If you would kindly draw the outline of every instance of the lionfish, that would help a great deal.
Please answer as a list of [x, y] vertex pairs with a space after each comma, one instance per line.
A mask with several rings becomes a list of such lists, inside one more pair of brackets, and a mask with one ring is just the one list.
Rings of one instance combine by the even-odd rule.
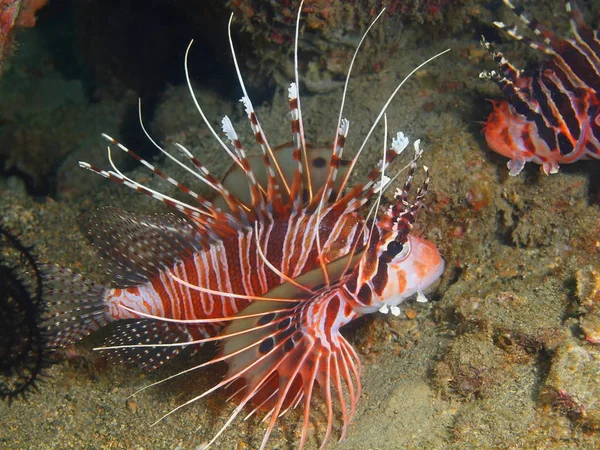
[[[421, 151], [418, 141], [414, 142], [415, 156], [407, 166], [407, 178], [402, 189], [396, 189], [393, 203], [378, 213], [381, 194], [391, 180], [384, 172], [410, 142], [400, 131], [366, 181], [344, 192], [349, 176], [375, 127], [385, 116], [386, 108], [409, 77], [439, 54], [414, 69], [392, 93], [352, 161], [341, 159], [350, 122], [343, 118], [343, 99], [332, 150], [310, 148], [305, 142], [298, 78], [298, 40], [302, 3], [297, 14], [294, 48], [295, 78], [288, 91], [293, 142], [279, 149], [271, 148], [246, 90], [231, 38], [231, 15], [228, 31], [233, 61], [243, 95], [242, 100], [261, 155], [249, 158], [228, 116], [221, 120], [229, 146], [210, 125], [193, 91], [188, 70], [188, 57], [193, 40], [187, 48], [184, 63], [187, 85], [199, 114], [219, 145], [232, 159], [234, 168], [222, 183], [181, 144], [176, 144], [189, 166], [168, 153], [146, 133], [155, 146], [217, 192], [219, 199], [211, 202], [166, 174], [108, 135], [108, 155], [113, 170], [103, 170], [81, 161], [82, 167], [169, 205], [180, 213], [142, 216], [111, 208], [101, 210], [90, 233], [119, 287], [107, 288], [57, 267], [50, 277], [53, 317], [47, 322], [55, 337], [55, 346], [69, 345], [112, 321], [121, 321], [103, 351], [121, 352], [150, 369], [160, 366], [184, 347], [219, 342], [215, 358], [186, 370], [182, 374], [224, 361], [228, 368], [221, 382], [174, 409], [163, 417], [218, 390], [227, 389], [238, 406], [208, 445], [213, 443], [246, 406], [266, 412], [267, 428], [260, 448], [264, 448], [280, 416], [301, 404], [304, 410], [299, 448], [305, 444], [317, 385], [328, 417], [323, 446], [332, 433], [335, 403], [339, 404], [343, 422], [341, 438], [345, 435], [361, 393], [359, 356], [339, 330], [357, 317], [379, 311], [399, 314], [398, 304], [430, 287], [443, 273], [444, 262], [434, 244], [410, 232], [430, 182], [424, 165], [424, 184], [411, 195], [411, 185]], [[123, 151], [195, 200], [187, 203], [146, 187], [123, 174], [112, 162], [111, 145]], [[351, 61], [343, 94], [344, 99], [354, 59], [375, 19], [362, 37]]]
[[564, 0], [574, 39], [560, 37], [537, 20], [529, 17], [522, 7], [515, 6], [508, 0], [503, 0], [516, 16], [541, 39], [537, 40], [519, 35], [516, 25], [506, 25], [500, 21], [493, 24], [516, 39], [524, 42], [534, 49], [551, 56], [550, 60], [534, 73], [528, 75], [517, 69], [499, 52], [495, 52], [491, 44], [482, 39], [482, 43], [492, 55], [501, 72], [483, 71], [479, 77], [495, 81], [507, 99], [493, 103], [494, 109], [487, 121], [484, 132], [487, 143], [496, 152], [509, 158], [508, 167], [512, 176], [520, 173], [526, 162], [532, 161], [541, 165], [541, 170], [546, 174], [553, 174], [559, 171], [559, 164], [571, 163], [583, 159], [600, 159], [600, 33], [586, 25], [581, 12], [574, 0]]

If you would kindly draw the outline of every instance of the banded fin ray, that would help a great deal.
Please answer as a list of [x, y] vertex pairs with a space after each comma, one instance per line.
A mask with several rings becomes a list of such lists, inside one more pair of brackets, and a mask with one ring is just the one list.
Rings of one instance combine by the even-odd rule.
[[[323, 285], [323, 277], [320, 267], [295, 278], [295, 284], [286, 282], [269, 291], [265, 296], [275, 298], [298, 298], [298, 303], [255, 301], [236, 315], [217, 337], [222, 338], [220, 352], [213, 360], [185, 371], [181, 374], [224, 360], [228, 365], [228, 370], [223, 380], [214, 387], [172, 410], [167, 415], [207, 395], [220, 387], [231, 384], [239, 391], [236, 397], [242, 396], [238, 406], [224, 427], [216, 434], [211, 442], [215, 440], [246, 404], [272, 409], [270, 430], [266, 433], [261, 448], [265, 446], [276, 418], [286, 410], [305, 398], [305, 414], [302, 441], [306, 438], [305, 434], [310, 414], [310, 401], [315, 381], [320, 385], [327, 403], [328, 419], [328, 431], [324, 444], [331, 430], [333, 418], [332, 398], [329, 389], [332, 381], [337, 393], [337, 397], [342, 407], [343, 434], [353, 415], [360, 390], [360, 364], [355, 353], [334, 326], [327, 338], [323, 336], [315, 340], [310, 331], [321, 329], [313, 323], [301, 328], [303, 322], [319, 315], [314, 309], [327, 308], [332, 299], [327, 296], [339, 294], [326, 289], [323, 298], [307, 303], [302, 303], [302, 296], [308, 295], [297, 284], [311, 289], [317, 294]], [[329, 264], [328, 270], [331, 277], [339, 279], [364, 256], [364, 248], [351, 253], [351, 258], [342, 258]], [[348, 389], [350, 397], [350, 415], [346, 410], [343, 390]], [[331, 338], [337, 342], [335, 349], [331, 349]], [[285, 395], [277, 395], [277, 390], [286, 391]], [[279, 374], [295, 374], [290, 378]], [[350, 308], [346, 314], [353, 314]], [[346, 387], [342, 388], [342, 380]]]
[[[243, 321], [233, 321], [223, 332], [227, 334], [244, 329], [245, 333], [224, 341], [219, 355], [227, 360], [228, 370], [225, 379], [231, 380], [231, 388], [238, 392], [234, 397], [240, 406], [250, 404], [259, 409], [268, 411], [269, 425], [265, 433], [261, 447], [265, 447], [277, 419], [289, 409], [296, 407], [304, 398], [304, 415], [300, 448], [306, 439], [314, 386], [318, 384], [325, 399], [328, 425], [328, 432], [324, 439], [324, 445], [332, 428], [333, 416], [332, 396], [330, 391], [332, 383], [342, 410], [343, 435], [349, 422], [353, 416], [360, 389], [360, 368], [346, 351], [349, 346], [335, 325], [328, 329], [328, 335], [313, 334], [320, 329], [310, 322], [323, 316], [334, 317], [341, 303], [336, 290], [326, 290], [323, 296], [310, 303], [301, 303], [285, 312]], [[255, 301], [244, 310], [246, 314], [273, 306]], [[257, 328], [265, 323], [271, 319], [270, 326]], [[345, 398], [344, 390], [348, 391], [349, 399]], [[349, 403], [351, 412], [346, 411]]]
[[572, 32], [576, 39], [564, 38], [558, 35], [549, 28], [540, 23], [537, 19], [528, 17], [523, 7], [514, 5], [508, 0], [503, 0], [504, 4], [509, 7], [518, 18], [537, 36], [541, 38], [542, 42], [529, 38], [518, 33], [516, 25], [508, 26], [501, 22], [494, 22], [494, 25], [516, 39], [524, 42], [534, 49], [539, 50], [553, 57], [558, 69], [572, 82], [573, 86], [577, 86], [600, 91], [600, 57], [598, 56], [600, 48], [600, 40], [595, 32], [586, 25], [575, 2], [570, 0], [565, 0], [565, 9], [569, 17]]
[[[370, 24], [364, 33], [355, 49], [346, 74], [340, 105], [334, 139], [326, 176], [322, 183], [317, 185], [323, 189], [319, 201], [319, 211], [322, 209], [324, 201], [329, 201], [331, 196], [334, 200], [341, 195], [340, 188], [344, 186], [347, 175], [348, 177], [352, 166], [352, 161], [346, 161], [342, 159], [346, 139], [350, 123], [347, 119], [343, 118], [344, 108], [349, 84], [354, 64], [361, 48], [371, 29], [383, 14], [386, 8], [383, 8]], [[296, 78], [298, 78], [297, 55], [297, 48], [295, 48], [296, 57], [295, 58], [296, 65], [295, 66]], [[346, 167], [345, 169], [341, 170], [342, 167]]]
[[263, 162], [267, 172], [267, 188], [266, 192], [267, 202], [272, 206], [275, 211], [281, 210], [284, 205], [282, 200], [281, 189], [275, 171], [277, 171], [285, 189], [289, 194], [289, 187], [286, 182], [285, 177], [281, 174], [281, 170], [273, 154], [273, 151], [261, 126], [251, 100], [247, 92], [243, 78], [240, 70], [232, 37], [231, 26], [234, 15], [232, 12], [228, 24], [228, 38], [232, 57], [238, 81], [243, 93], [243, 96], [240, 101], [244, 104], [245, 111], [249, 120], [252, 131], [254, 133], [255, 139], [261, 150], [263, 157]]

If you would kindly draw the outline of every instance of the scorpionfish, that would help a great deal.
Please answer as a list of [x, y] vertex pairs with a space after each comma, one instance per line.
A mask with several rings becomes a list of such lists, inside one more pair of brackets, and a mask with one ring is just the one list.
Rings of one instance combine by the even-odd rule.
[[485, 71], [480, 74], [481, 78], [490, 79], [497, 83], [506, 98], [502, 101], [493, 101], [494, 108], [485, 125], [484, 134], [489, 147], [498, 153], [509, 158], [508, 167], [512, 176], [520, 173], [526, 162], [531, 161], [541, 165], [541, 170], [546, 174], [553, 174], [559, 171], [559, 164], [571, 163], [583, 159], [600, 159], [600, 33], [588, 26], [574, 0], [564, 0], [574, 38], [562, 38], [526, 13], [522, 7], [515, 6], [508, 0], [502, 0], [539, 39], [532, 39], [519, 34], [515, 25], [506, 25], [500, 21], [493, 24], [516, 39], [524, 42], [534, 49], [549, 55], [550, 59], [531, 75], [517, 69], [499, 52], [495, 52], [490, 42], [482, 41], [499, 67], [499, 71]]
[[[229, 39], [245, 110], [261, 155], [249, 157], [228, 116], [222, 119], [223, 138], [211, 125], [192, 89], [188, 67], [189, 45], [183, 67], [192, 100], [219, 147], [233, 160], [232, 169], [221, 182], [187, 149], [176, 143], [181, 160], [167, 152], [146, 133], [154, 146], [216, 192], [217, 199], [209, 201], [106, 134], [111, 171], [81, 162], [82, 167], [162, 202], [177, 210], [172, 213], [142, 216], [113, 208], [103, 208], [92, 222], [90, 233], [117, 286], [104, 287], [58, 266], [46, 276], [53, 299], [50, 305], [52, 314], [47, 323], [56, 347], [68, 346], [109, 323], [118, 321], [103, 350], [138, 362], [149, 369], [158, 367], [185, 347], [216, 341], [220, 347], [215, 357], [184, 372], [224, 362], [228, 369], [220, 383], [169, 412], [165, 416], [220, 389], [228, 390], [237, 407], [209, 443], [213, 443], [246, 406], [251, 412], [266, 411], [266, 430], [260, 447], [264, 449], [280, 415], [300, 405], [303, 409], [299, 448], [305, 445], [317, 388], [321, 390], [327, 422], [323, 446], [333, 430], [335, 403], [340, 406], [343, 438], [355, 413], [361, 389], [359, 356], [339, 330], [358, 317], [379, 311], [398, 314], [398, 305], [415, 294], [420, 295], [441, 276], [445, 264], [435, 245], [411, 231], [430, 181], [425, 165], [422, 185], [415, 192], [411, 187], [422, 151], [418, 140], [413, 143], [415, 154], [407, 165], [404, 186], [395, 191], [391, 205], [378, 207], [389, 180], [384, 171], [409, 144], [408, 138], [399, 131], [365, 181], [347, 189], [349, 177], [370, 136], [370, 132], [352, 160], [343, 160], [342, 155], [350, 123], [342, 117], [343, 101], [331, 149], [313, 148], [305, 143], [296, 56], [295, 81], [288, 87], [292, 143], [276, 148], [271, 148], [245, 87], [232, 44], [230, 18]], [[148, 187], [124, 175], [112, 162], [111, 149], [122, 150], [192, 199], [187, 203]], [[371, 132], [384, 116], [386, 108], [406, 79], [438, 54], [412, 71], [393, 93], [377, 117]], [[296, 50], [301, 14], [301, 5], [296, 20]], [[351, 64], [345, 84], [350, 80]]]

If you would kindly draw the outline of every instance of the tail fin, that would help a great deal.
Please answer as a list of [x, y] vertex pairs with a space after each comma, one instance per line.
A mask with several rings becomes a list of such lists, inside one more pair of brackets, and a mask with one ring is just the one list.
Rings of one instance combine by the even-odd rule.
[[104, 300], [106, 296], [106, 288], [67, 269], [53, 265], [45, 265], [43, 271], [45, 296], [47, 303], [47, 313], [44, 325], [49, 332], [52, 347], [62, 347], [78, 341], [107, 324], [109, 320], [108, 308]]

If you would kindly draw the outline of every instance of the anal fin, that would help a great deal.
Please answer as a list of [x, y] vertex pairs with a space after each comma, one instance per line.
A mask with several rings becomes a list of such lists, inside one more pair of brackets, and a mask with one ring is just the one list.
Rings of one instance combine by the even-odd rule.
[[[122, 321], [117, 324], [110, 337], [104, 342], [104, 347], [117, 347], [124, 346], [124, 348], [101, 350], [112, 359], [135, 363], [150, 371], [156, 369], [175, 356], [185, 347], [184, 343], [193, 340], [187, 328], [177, 324], [147, 319]], [[179, 344], [183, 345], [165, 347], [161, 344]]]

